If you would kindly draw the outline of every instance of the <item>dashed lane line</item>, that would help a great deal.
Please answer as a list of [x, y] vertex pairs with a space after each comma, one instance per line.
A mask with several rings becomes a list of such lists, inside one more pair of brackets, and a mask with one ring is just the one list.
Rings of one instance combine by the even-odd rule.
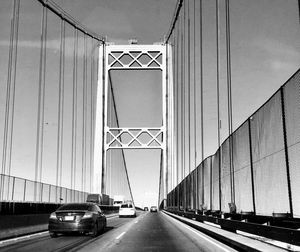
[[123, 232], [118, 236], [115, 238], [118, 240], [127, 232]]

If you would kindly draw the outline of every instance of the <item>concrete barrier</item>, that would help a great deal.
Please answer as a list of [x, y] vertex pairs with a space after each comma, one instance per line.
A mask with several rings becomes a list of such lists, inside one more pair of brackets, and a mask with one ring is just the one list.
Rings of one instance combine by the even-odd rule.
[[29, 214], [27, 215], [1, 215], [0, 218], [0, 240], [4, 239], [13, 238], [21, 235], [28, 234], [45, 230], [47, 230], [48, 226], [48, 224], [49, 214]]

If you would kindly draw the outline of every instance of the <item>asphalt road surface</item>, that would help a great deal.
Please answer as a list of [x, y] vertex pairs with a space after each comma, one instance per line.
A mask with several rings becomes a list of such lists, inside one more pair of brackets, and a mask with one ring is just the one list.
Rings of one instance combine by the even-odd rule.
[[96, 251], [106, 251], [111, 252], [118, 251], [130, 252], [153, 251], [173, 252], [180, 251], [185, 251], [189, 252], [194, 251], [236, 251], [203, 234], [160, 212], [156, 213], [145, 212], [138, 212], [137, 218], [118, 218], [118, 216], [108, 219], [107, 223], [107, 227], [104, 233], [95, 238], [83, 235], [61, 235], [56, 238], [50, 238], [47, 232], [30, 238], [6, 244], [0, 246], [0, 251], [62, 251], [87, 251], [91, 252]]

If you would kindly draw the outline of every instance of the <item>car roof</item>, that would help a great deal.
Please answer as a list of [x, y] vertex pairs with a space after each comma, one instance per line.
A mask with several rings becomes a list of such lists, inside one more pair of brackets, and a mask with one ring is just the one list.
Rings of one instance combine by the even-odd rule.
[[62, 205], [57, 209], [58, 211], [66, 209], [70, 210], [72, 210], [70, 209], [74, 207], [74, 210], [77, 210], [78, 206], [80, 209], [80, 207], [84, 207], [97, 206], [97, 204], [92, 202], [84, 202], [82, 203], [67, 203]]
[[98, 205], [96, 203], [92, 202], [84, 202], [80, 203], [76, 202], [77, 203], [66, 203], [62, 205]]

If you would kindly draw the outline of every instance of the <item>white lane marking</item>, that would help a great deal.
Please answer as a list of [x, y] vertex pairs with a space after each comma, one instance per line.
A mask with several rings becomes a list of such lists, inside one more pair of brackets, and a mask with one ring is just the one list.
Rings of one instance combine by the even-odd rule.
[[119, 236], [116, 237], [117, 240], [121, 238], [126, 232], [122, 232]]
[[8, 239], [0, 241], [0, 243], [1, 245], [6, 243], [20, 241], [18, 240], [23, 240], [33, 238], [36, 236], [41, 235], [47, 234], [49, 232], [47, 231], [43, 231], [45, 232], [41, 232], [30, 235], [26, 235], [15, 238]]
[[114, 215], [116, 216], [106, 216], [107, 219], [111, 219], [119, 217], [119, 215]]
[[187, 229], [192, 232], [199, 236], [205, 240], [213, 244], [224, 251], [228, 252], [232, 252], [231, 251], [223, 247], [219, 244], [215, 242], [211, 239], [201, 234], [200, 231], [195, 230], [178, 220], [171, 217], [165, 214], [168, 217], [172, 220], [178, 223], [179, 224], [180, 224]]

